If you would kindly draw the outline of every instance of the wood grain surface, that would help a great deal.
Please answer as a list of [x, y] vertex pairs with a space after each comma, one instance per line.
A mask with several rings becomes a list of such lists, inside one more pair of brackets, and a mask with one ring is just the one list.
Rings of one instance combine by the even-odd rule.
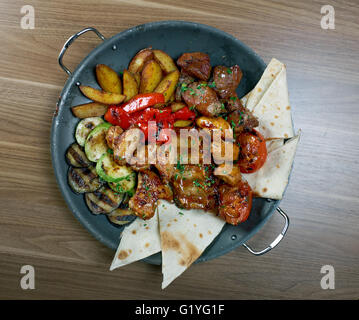
[[[359, 4], [357, 0], [327, 1], [335, 8], [335, 30], [323, 30], [320, 25], [321, 7], [326, 1], [228, 1], [205, 0], [190, 1], [104, 0], [78, 0], [30, 1], [35, 10], [35, 30], [24, 30], [20, 27], [21, 7], [29, 2], [18, 0], [1, 0], [0, 5], [0, 151], [1, 158], [0, 175], [0, 299], [303, 299], [359, 299], [359, 163], [359, 41]], [[108, 270], [114, 253], [93, 238], [79, 223], [65, 204], [55, 180], [50, 157], [50, 128], [55, 105], [67, 77], [57, 63], [57, 56], [67, 37], [87, 26], [93, 26], [109, 37], [130, 27], [147, 22], [172, 19], [185, 20], [208, 24], [232, 34], [254, 49], [267, 62], [274, 56], [287, 65], [289, 89], [295, 127], [303, 130], [289, 187], [280, 206], [289, 214], [291, 221], [290, 229], [281, 244], [265, 256], [255, 257], [241, 247], [226, 255], [203, 264], [194, 265], [163, 292], [160, 287], [162, 277], [160, 268], [139, 262], [112, 272]], [[71, 70], [98, 44], [97, 36], [88, 34], [75, 42], [64, 59]], [[280, 216], [274, 215], [261, 231], [248, 242], [254, 247], [261, 249], [274, 239], [284, 225]], [[20, 267], [28, 264], [34, 266], [36, 273], [36, 290], [25, 290], [20, 289]], [[335, 268], [335, 290], [322, 290], [320, 284], [322, 266], [328, 264]]]

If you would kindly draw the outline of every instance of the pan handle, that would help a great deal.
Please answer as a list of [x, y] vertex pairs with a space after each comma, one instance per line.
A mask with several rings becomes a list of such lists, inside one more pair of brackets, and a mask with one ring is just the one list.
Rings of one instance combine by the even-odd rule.
[[257, 256], [262, 255], [266, 253], [278, 245], [281, 240], [282, 240], [288, 229], [289, 225], [289, 218], [285, 212], [282, 209], [278, 207], [277, 210], [283, 217], [285, 220], [285, 224], [283, 229], [282, 230], [282, 231], [277, 237], [269, 246], [264, 249], [260, 251], [256, 251], [254, 250], [249, 246], [245, 243], [243, 245], [248, 251]]
[[96, 34], [100, 39], [104, 41], [106, 40], [104, 36], [96, 29], [92, 27], [88, 27], [74, 34], [67, 40], [62, 48], [58, 57], [58, 62], [61, 68], [70, 76], [72, 76], [72, 74], [70, 70], [64, 65], [62, 60], [65, 53], [68, 48], [74, 41], [76, 39], [83, 34], [89, 31], [96, 33]]

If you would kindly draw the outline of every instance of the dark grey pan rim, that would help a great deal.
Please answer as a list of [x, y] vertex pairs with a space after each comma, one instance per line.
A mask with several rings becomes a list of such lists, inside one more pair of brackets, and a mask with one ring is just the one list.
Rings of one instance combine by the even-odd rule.
[[[75, 216], [80, 222], [95, 238], [108, 247], [112, 249], [116, 249], [113, 242], [104, 237], [95, 230], [93, 228], [84, 215], [79, 212], [72, 203], [71, 194], [69, 196], [67, 181], [60, 173], [59, 168], [59, 161], [64, 161], [64, 158], [58, 155], [56, 151], [57, 147], [58, 132], [57, 128], [58, 122], [57, 112], [61, 112], [63, 106], [66, 100], [66, 96], [76, 80], [75, 80], [82, 69], [82, 66], [88, 62], [91, 58], [102, 51], [103, 47], [113, 43], [117, 43], [120, 38], [132, 33], [141, 32], [155, 28], [165, 28], [168, 26], [179, 28], [187, 27], [191, 28], [204, 30], [224, 37], [235, 43], [256, 58], [261, 65], [264, 71], [265, 65], [261, 58], [250, 48], [234, 37], [222, 31], [210, 26], [202, 24], [184, 21], [172, 21], [167, 21], [153, 22], [133, 27], [118, 34], [108, 39], [102, 38], [103, 42], [88, 54], [79, 64], [73, 73], [63, 66], [62, 61], [62, 57], [59, 59], [61, 67], [70, 75], [61, 93], [52, 123], [51, 136], [51, 144], [50, 144], [52, 160], [56, 178], [61, 192], [68, 206]], [[252, 254], [259, 255], [266, 253], [276, 246], [283, 238], [289, 226], [289, 218], [278, 206], [280, 201], [267, 199], [271, 206], [270, 211], [260, 222], [239, 241], [233, 240], [231, 245], [221, 248], [220, 252], [216, 252], [208, 250], [195, 262], [206, 261], [227, 253], [242, 245], [248, 249]], [[254, 234], [258, 232], [269, 219], [276, 210], [285, 218], [285, 225], [282, 231], [271, 244], [261, 251], [256, 251], [250, 248], [246, 243]], [[100, 38], [102, 36], [95, 28], [87, 28], [72, 36], [68, 41], [65, 50], [80, 35], [88, 31], [95, 31]], [[157, 265], [161, 263], [159, 254], [157, 254], [142, 260], [146, 262]]]

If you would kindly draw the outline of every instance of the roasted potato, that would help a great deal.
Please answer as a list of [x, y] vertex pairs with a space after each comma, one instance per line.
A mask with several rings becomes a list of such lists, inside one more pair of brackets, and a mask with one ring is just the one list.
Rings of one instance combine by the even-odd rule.
[[161, 93], [163, 94], [165, 98], [165, 102], [168, 102], [175, 90], [179, 77], [180, 74], [178, 70], [175, 70], [166, 75], [158, 85], [154, 91], [155, 92]]
[[174, 112], [175, 112], [185, 107], [186, 105], [185, 103], [181, 102], [172, 102], [170, 105], [173, 113]]
[[154, 55], [151, 48], [145, 48], [140, 51], [134, 56], [129, 65], [128, 70], [129, 71], [133, 74], [140, 73], [142, 70], [146, 62], [154, 59]]
[[109, 105], [114, 104], [118, 104], [122, 102], [125, 98], [125, 95], [103, 91], [87, 86], [81, 85], [79, 87], [82, 93], [88, 98], [94, 101], [105, 104]]
[[201, 116], [196, 119], [196, 122], [197, 126], [203, 129], [208, 129], [210, 130], [217, 129], [221, 130], [221, 135], [223, 139], [225, 136], [225, 130], [232, 130], [230, 125], [227, 121], [220, 117], [213, 117]]
[[141, 73], [140, 86], [140, 93], [148, 93], [153, 92], [153, 91], [157, 86], [160, 82], [162, 78], [162, 70], [159, 64], [154, 60], [147, 61]]
[[192, 123], [192, 121], [190, 120], [178, 120], [174, 122], [174, 127], [187, 127], [191, 125]]
[[96, 67], [96, 75], [98, 83], [103, 90], [108, 92], [121, 94], [122, 92], [122, 85], [121, 80], [118, 74], [112, 69], [106, 65], [102, 64], [98, 64]]
[[232, 166], [229, 166], [224, 163], [220, 165], [214, 170], [214, 175], [218, 177], [228, 184], [234, 186], [238, 185], [242, 178], [241, 177], [239, 166], [232, 164]]
[[[226, 161], [230, 161], [232, 162], [238, 159], [239, 155], [239, 149], [238, 145], [229, 141], [225, 141], [221, 140], [217, 142], [216, 140], [213, 140], [211, 146], [211, 151], [214, 159], [216, 163], [223, 161], [228, 162]], [[226, 149], [232, 147], [232, 152], [227, 151], [227, 153], [226, 154]]]
[[165, 73], [169, 73], [173, 71], [177, 70], [176, 64], [175, 64], [173, 60], [168, 54], [163, 51], [159, 50], [153, 50], [154, 57], [155, 59], [159, 64], [161, 68]]
[[95, 102], [91, 102], [93, 103], [88, 103], [72, 107], [71, 109], [74, 115], [79, 118], [84, 119], [82, 118], [97, 117], [104, 115], [106, 112], [108, 107], [107, 105]]
[[168, 102], [169, 103], [176, 101], [175, 100], [175, 91], [171, 96]]
[[125, 101], [127, 101], [129, 100], [138, 93], [138, 85], [136, 81], [134, 75], [133, 77], [132, 73], [127, 70], [124, 70], [123, 75], [123, 94], [126, 96]]
[[133, 75], [137, 83], [137, 86], [140, 87], [141, 77], [140, 73], [137, 73], [133, 74]]

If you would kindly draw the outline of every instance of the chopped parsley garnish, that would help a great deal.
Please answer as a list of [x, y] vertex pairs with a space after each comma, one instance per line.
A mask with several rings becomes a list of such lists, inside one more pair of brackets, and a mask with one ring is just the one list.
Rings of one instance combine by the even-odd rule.
[[216, 84], [214, 80], [212, 83], [208, 83], [208, 87], [212, 88], [216, 87]]
[[181, 91], [184, 92], [188, 90], [189, 88], [188, 89], [187, 84], [183, 83], [181, 85]]
[[180, 171], [181, 175], [183, 173], [185, 169], [184, 165], [181, 164], [180, 160], [180, 158], [177, 162], [176, 168]]
[[204, 187], [201, 183], [196, 180], [194, 180], [193, 183], [196, 187], [200, 187], [200, 188], [204, 189]]
[[193, 91], [195, 90], [191, 88], [187, 88], [190, 90], [190, 95], [197, 95], [195, 91]]
[[207, 83], [200, 83], [197, 87], [197, 89], [201, 89], [202, 87], [206, 87], [207, 85]]
[[228, 74], [232, 74], [232, 70], [229, 68], [227, 68], [227, 72]]
[[177, 212], [181, 215], [183, 215], [183, 213], [181, 212]]
[[146, 181], [144, 181], [143, 186], [147, 192], [149, 190], [149, 186], [148, 186]]
[[232, 96], [231, 98], [230, 96], [230, 100], [235, 101], [238, 99], [236, 96]]

